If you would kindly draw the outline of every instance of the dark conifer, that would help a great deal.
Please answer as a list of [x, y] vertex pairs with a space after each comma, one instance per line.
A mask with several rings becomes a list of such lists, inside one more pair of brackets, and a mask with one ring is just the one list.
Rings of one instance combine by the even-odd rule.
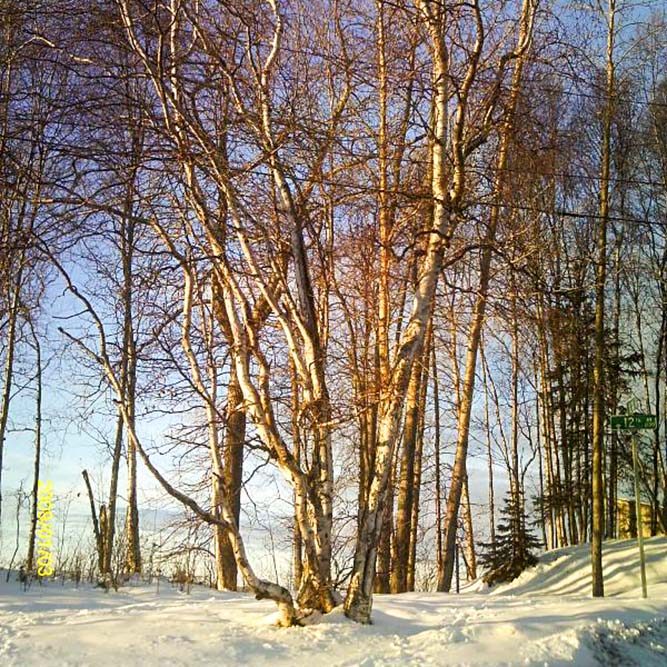
[[536, 565], [538, 560], [533, 551], [540, 548], [541, 544], [528, 525], [522, 499], [507, 493], [501, 513], [501, 519], [496, 530], [496, 540], [492, 543], [482, 543], [479, 562], [486, 570], [483, 580], [490, 585], [512, 581], [527, 568]]

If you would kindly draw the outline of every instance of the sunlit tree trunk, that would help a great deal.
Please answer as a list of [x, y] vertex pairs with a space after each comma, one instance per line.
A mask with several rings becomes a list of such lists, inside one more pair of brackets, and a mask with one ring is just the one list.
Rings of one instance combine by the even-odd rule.
[[[480, 262], [478, 290], [474, 305], [469, 331], [462, 385], [461, 398], [458, 408], [457, 439], [454, 463], [445, 516], [445, 548], [444, 567], [438, 578], [438, 590], [450, 591], [455, 562], [456, 536], [461, 495], [466, 474], [470, 423], [474, 394], [477, 358], [485, 317], [491, 273], [492, 250], [500, 217], [500, 204], [492, 206]], [[532, 29], [536, 4], [531, 0], [523, 0], [517, 45], [514, 52], [515, 62], [507, 114], [501, 128], [494, 184], [494, 199], [498, 202], [506, 193], [506, 171], [514, 124], [514, 119], [521, 87], [523, 65], [532, 37]]]
[[420, 430], [423, 390], [428, 379], [428, 362], [430, 354], [429, 346], [425, 345], [421, 357], [413, 363], [409, 384], [407, 389], [405, 407], [405, 420], [400, 457], [400, 470], [398, 486], [398, 498], [396, 516], [396, 528], [392, 554], [391, 592], [400, 593], [408, 590], [408, 579], [411, 544], [411, 532], [413, 509], [416, 493], [415, 480], [418, 473], [417, 444], [421, 437]]
[[604, 505], [603, 460], [605, 409], [605, 381], [604, 377], [605, 357], [605, 301], [607, 234], [609, 207], [612, 107], [615, 85], [614, 50], [616, 7], [616, 0], [608, 0], [606, 70], [606, 101], [603, 119], [600, 198], [599, 203], [599, 224], [597, 246], [595, 321], [595, 360], [593, 374], [592, 455], [592, 528], [591, 539], [592, 593], [594, 597], [600, 597], [604, 595], [602, 560], [602, 541], [604, 533]]
[[407, 581], [407, 591], [414, 591], [416, 583], [417, 551], [417, 545], [419, 541], [420, 500], [422, 485], [422, 468], [425, 434], [425, 424], [426, 416], [429, 373], [432, 343], [432, 322], [427, 335], [427, 342], [423, 359], [423, 377], [420, 394], [419, 405], [419, 420], [415, 453], [414, 478], [414, 492], [412, 506], [410, 530], [410, 542]]
[[[387, 486], [399, 430], [401, 413], [414, 361], [420, 356], [432, 310], [436, 285], [442, 265], [443, 241], [451, 236], [450, 194], [446, 185], [448, 167], [446, 158], [448, 109], [447, 78], [447, 53], [442, 32], [443, 13], [429, 2], [418, 2], [417, 6], [427, 26], [432, 41], [435, 112], [431, 161], [433, 171], [432, 175], [433, 217], [428, 227], [434, 232], [429, 237], [424, 257], [419, 264], [417, 282], [409, 320], [401, 335], [390, 377], [381, 389], [378, 414], [378, 428], [376, 454], [366, 511], [360, 518], [352, 575], [345, 602], [345, 614], [363, 624], [370, 622], [378, 540], [387, 497]], [[459, 185], [459, 197], [463, 186], [464, 173], [455, 170], [454, 179]]]
[[[241, 488], [243, 476], [243, 456], [246, 432], [246, 419], [245, 412], [242, 406], [243, 396], [237, 379], [235, 370], [230, 368], [230, 379], [227, 390], [226, 428], [224, 440], [224, 474], [227, 499], [237, 526], [240, 526], [241, 494]], [[217, 525], [216, 531], [218, 587], [227, 590], [237, 590], [237, 568], [232, 545], [226, 531]]]

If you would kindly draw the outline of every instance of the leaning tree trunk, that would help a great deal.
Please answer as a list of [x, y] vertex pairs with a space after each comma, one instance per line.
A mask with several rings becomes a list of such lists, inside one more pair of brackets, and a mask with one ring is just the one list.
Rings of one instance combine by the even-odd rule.
[[111, 561], [115, 536], [115, 530], [119, 473], [122, 454], [123, 428], [123, 420], [120, 413], [117, 418], [111, 466], [111, 474], [107, 518], [105, 543], [109, 546], [106, 550], [100, 574], [104, 577], [108, 577], [112, 575], [111, 565]]
[[105, 554], [105, 543], [104, 536], [100, 529], [100, 525], [97, 514], [94, 496], [92, 488], [87, 470], [83, 469], [82, 474], [86, 487], [88, 495], [94, 534], [97, 548], [98, 562], [98, 567], [101, 572], [104, 566]]

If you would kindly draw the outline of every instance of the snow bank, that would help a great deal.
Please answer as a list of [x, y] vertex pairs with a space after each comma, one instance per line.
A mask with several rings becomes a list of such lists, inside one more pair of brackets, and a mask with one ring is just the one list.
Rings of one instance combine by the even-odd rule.
[[302, 628], [279, 629], [266, 623], [275, 607], [245, 594], [221, 593], [193, 586], [190, 596], [169, 587], [134, 586], [107, 593], [95, 588], [54, 585], [33, 587], [25, 593], [16, 581], [0, 582], [0, 664], [4, 667], [30, 667], [34, 665], [144, 667], [267, 665], [273, 667], [380, 667], [414, 665], [520, 665], [534, 667], [573, 665], [597, 667], [666, 667], [667, 658], [667, 540], [649, 540], [649, 600], [640, 599], [633, 544], [619, 542], [606, 545], [605, 556], [610, 597], [592, 600], [586, 586], [589, 577], [586, 546], [547, 555], [541, 564], [508, 586], [488, 592], [469, 592], [459, 595], [415, 593], [375, 597], [373, 626], [359, 626], [345, 618], [340, 608], [321, 618], [321, 622]]
[[[518, 578], [511, 583], [497, 586], [490, 593], [494, 595], [550, 595], [589, 596], [591, 588], [590, 545], [586, 544], [580, 546], [556, 550], [543, 555], [538, 565], [526, 571]], [[603, 547], [603, 565], [605, 581], [605, 595], [610, 596], [636, 597], [641, 595], [639, 560], [636, 540], [606, 541]], [[650, 597], [659, 594], [667, 597], [667, 591], [664, 587], [667, 583], [667, 537], [657, 537], [645, 540], [645, 550], [647, 565], [647, 579]]]

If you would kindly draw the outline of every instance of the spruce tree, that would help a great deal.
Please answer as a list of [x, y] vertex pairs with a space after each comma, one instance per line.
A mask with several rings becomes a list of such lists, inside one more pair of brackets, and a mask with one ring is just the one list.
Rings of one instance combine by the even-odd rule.
[[528, 525], [523, 503], [521, 498], [508, 492], [501, 511], [501, 518], [496, 530], [496, 540], [492, 543], [482, 543], [479, 561], [486, 570], [483, 580], [490, 585], [512, 581], [517, 577], [527, 568], [537, 564], [538, 560], [533, 551], [540, 548], [541, 544]]

